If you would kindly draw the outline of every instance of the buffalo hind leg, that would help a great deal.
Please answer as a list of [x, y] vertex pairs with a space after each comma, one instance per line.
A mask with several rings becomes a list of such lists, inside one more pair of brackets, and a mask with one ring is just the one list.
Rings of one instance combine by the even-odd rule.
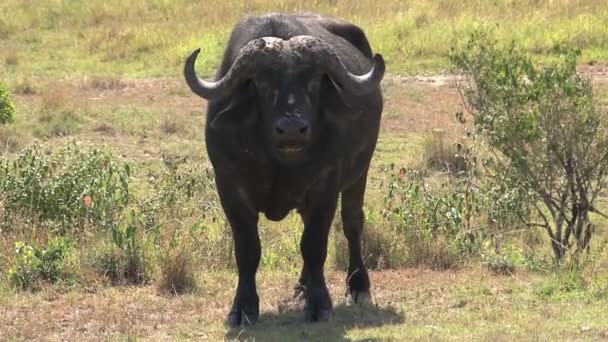
[[366, 304], [371, 303], [370, 286], [370, 281], [368, 273], [363, 262], [361, 247], [361, 241], [364, 222], [363, 204], [367, 176], [366, 172], [360, 179], [342, 193], [341, 214], [343, 225], [344, 233], [348, 243], [349, 257], [349, 262], [347, 278], [348, 292], [348, 301], [350, 302]]
[[297, 299], [304, 299], [304, 295], [307, 281], [308, 281], [308, 273], [306, 269], [305, 264], [302, 268], [298, 282], [294, 288], [294, 298]]
[[227, 318], [226, 323], [232, 327], [237, 327], [241, 325], [252, 325], [257, 322], [259, 315], [259, 299], [256, 287], [256, 274], [261, 255], [261, 246], [257, 227], [258, 215], [250, 210], [247, 210], [241, 199], [236, 196], [232, 196], [235, 192], [220, 192], [220, 198], [227, 218], [232, 229], [234, 244], [235, 257], [238, 271], [238, 283], [236, 293], [231, 310]]
[[326, 258], [329, 232], [336, 208], [337, 204], [337, 195], [328, 200], [322, 200], [320, 204], [308, 209], [303, 213], [304, 229], [300, 246], [304, 264], [302, 274], [300, 279], [305, 301], [305, 317], [306, 321], [323, 321], [330, 318], [332, 311], [332, 302], [325, 282], [324, 273], [324, 265]]

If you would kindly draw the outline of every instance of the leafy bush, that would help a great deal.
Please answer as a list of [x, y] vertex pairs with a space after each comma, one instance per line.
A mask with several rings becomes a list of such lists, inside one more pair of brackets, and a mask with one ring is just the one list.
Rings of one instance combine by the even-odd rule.
[[435, 268], [448, 268], [457, 267], [459, 263], [469, 256], [475, 255], [480, 251], [484, 241], [490, 237], [496, 237], [505, 232], [518, 229], [521, 224], [519, 217], [528, 217], [528, 197], [526, 193], [510, 187], [508, 177], [498, 182], [491, 182], [476, 176], [475, 159], [471, 150], [462, 156], [466, 165], [465, 170], [453, 175], [442, 181], [435, 180], [435, 185], [423, 172], [401, 168], [397, 173], [392, 172], [389, 180], [387, 193], [384, 199], [385, 204], [384, 215], [390, 222], [397, 235], [402, 237], [407, 248], [407, 262], [411, 265], [425, 265]]
[[482, 208], [477, 189], [470, 187], [461, 182], [441, 184], [438, 189], [432, 189], [418, 171], [400, 169], [398, 175], [391, 177], [387, 194], [385, 198], [385, 214], [395, 227], [399, 235], [403, 237], [408, 248], [408, 260], [413, 265], [425, 265], [435, 268], [449, 268], [456, 267], [462, 255], [477, 250], [476, 233], [473, 229], [472, 221]]
[[196, 197], [205, 203], [199, 203], [206, 209], [216, 208], [219, 201], [216, 191], [213, 170], [196, 163], [187, 163], [185, 157], [174, 156], [163, 154], [162, 157], [164, 167], [159, 174], [150, 176], [150, 184], [157, 195], [157, 201], [164, 206], [177, 206], [179, 209], [185, 202], [189, 202]]
[[5, 220], [15, 213], [30, 213], [40, 221], [57, 224], [66, 229], [83, 226], [89, 224], [110, 228], [120, 216], [130, 200], [129, 185], [130, 170], [128, 164], [118, 164], [109, 153], [96, 149], [84, 151], [72, 144], [54, 153], [48, 153], [37, 145], [26, 149], [13, 159], [0, 159], [0, 190], [5, 213]]
[[15, 107], [10, 97], [9, 92], [7, 88], [4, 84], [0, 82], [0, 124], [8, 124], [14, 122]]
[[494, 156], [485, 161], [492, 177], [512, 179], [512, 186], [534, 195], [533, 205], [540, 222], [526, 222], [530, 226], [538, 226], [547, 230], [556, 259], [561, 261], [568, 251], [574, 250], [575, 254], [588, 249], [594, 229], [588, 214], [598, 211], [593, 204], [605, 186], [608, 172], [608, 132], [605, 125], [605, 116], [596, 106], [590, 81], [576, 72], [577, 57], [581, 54], [576, 50], [560, 49], [562, 60], [560, 64], [539, 69], [513, 44], [501, 48], [488, 34], [476, 32], [462, 51], [452, 51], [450, 58], [456, 69], [463, 76], [458, 88], [463, 95], [466, 109], [473, 115], [476, 135], [487, 143]]
[[13, 261], [13, 265], [9, 268], [8, 277], [12, 285], [20, 289], [34, 289], [43, 281], [54, 283], [69, 276], [64, 271], [64, 261], [72, 248], [70, 240], [64, 238], [56, 239], [50, 241], [46, 249], [42, 250], [19, 241], [15, 242], [15, 249], [16, 257]]
[[481, 257], [482, 257], [482, 264], [493, 273], [499, 275], [512, 275], [516, 272], [516, 268], [525, 264], [525, 257], [520, 249], [518, 249], [511, 245], [507, 246], [498, 253], [497, 249], [490, 246], [490, 241], [486, 241]]
[[161, 249], [165, 250], [171, 247], [164, 245], [165, 241], [173, 241], [179, 232], [188, 232], [192, 250], [195, 259], [204, 260], [207, 267], [223, 267], [234, 264], [234, 259], [232, 253], [233, 243], [216, 190], [213, 170], [204, 164], [187, 162], [187, 158], [173, 155], [163, 154], [163, 169], [148, 176], [149, 184], [153, 190], [153, 195], [142, 200], [140, 204], [141, 212], [144, 217], [146, 229], [154, 233], [155, 244]]

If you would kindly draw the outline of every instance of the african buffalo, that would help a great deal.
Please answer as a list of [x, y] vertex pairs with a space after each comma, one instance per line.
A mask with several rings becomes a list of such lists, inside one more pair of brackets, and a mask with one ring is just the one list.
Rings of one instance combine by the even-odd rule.
[[244, 19], [233, 30], [215, 81], [204, 81], [195, 73], [195, 61], [201, 49], [195, 50], [185, 63], [185, 79], [192, 92], [208, 101], [205, 134], [207, 151], [215, 172], [216, 183], [222, 206], [233, 233], [236, 262], [238, 269], [238, 285], [227, 323], [232, 326], [255, 323], [259, 315], [259, 299], [256, 289], [256, 272], [260, 261], [261, 249], [257, 226], [259, 213], [263, 213], [270, 220], [280, 221], [293, 209], [297, 209], [303, 220], [304, 228], [300, 246], [303, 259], [302, 272], [296, 289], [305, 298], [305, 320], [310, 321], [326, 320], [332, 312], [332, 305], [324, 277], [324, 263], [326, 259], [329, 230], [341, 195], [341, 215], [350, 255], [347, 280], [350, 299], [355, 302], [370, 301], [370, 281], [362, 260], [361, 237], [364, 221], [363, 204], [368, 170], [378, 137], [383, 101], [380, 83], [385, 71], [382, 55], [373, 55], [367, 39], [362, 29], [350, 23], [309, 13], [272, 14]]

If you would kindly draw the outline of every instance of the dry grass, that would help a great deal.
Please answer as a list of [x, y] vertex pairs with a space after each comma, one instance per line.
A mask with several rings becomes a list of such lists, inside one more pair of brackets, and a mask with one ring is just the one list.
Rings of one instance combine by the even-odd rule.
[[19, 148], [23, 146], [23, 138], [20, 134], [10, 127], [0, 126], [0, 156], [7, 155], [15, 152], [19, 150]]
[[192, 250], [182, 248], [177, 251], [170, 251], [167, 256], [162, 262], [161, 269], [161, 274], [158, 288], [161, 293], [176, 295], [190, 293], [196, 290], [197, 285], [195, 275], [196, 274], [193, 261]]
[[164, 117], [159, 121], [158, 125], [159, 129], [163, 134], [168, 135], [180, 134], [186, 132], [186, 122], [181, 120], [177, 120], [177, 118], [173, 117]]
[[87, 86], [91, 87], [92, 89], [105, 91], [110, 90], [120, 90], [124, 89], [129, 86], [123, 79], [119, 77], [105, 76], [97, 76], [91, 78], [87, 80]]
[[8, 49], [5, 53], [4, 62], [6, 66], [11, 67], [15, 67], [19, 65], [20, 59], [18, 53], [15, 49]]
[[425, 167], [432, 170], [443, 171], [450, 173], [457, 173], [462, 171], [466, 171], [467, 167], [466, 157], [465, 159], [466, 148], [461, 138], [450, 135], [443, 129], [434, 129], [425, 136], [422, 146], [423, 153], [426, 163]]
[[43, 93], [41, 99], [42, 108], [50, 110], [56, 110], [64, 108], [70, 103], [72, 95], [69, 92], [67, 88], [57, 85], [53, 85], [46, 89]]
[[17, 95], [24, 95], [26, 96], [31, 95], [35, 95], [39, 94], [40, 91], [37, 85], [35, 84], [30, 80], [26, 79], [22, 79], [14, 84], [13, 89], [13, 93]]
[[99, 122], [93, 129], [93, 131], [100, 135], [106, 136], [115, 137], [117, 133], [116, 130], [112, 124], [105, 122]]

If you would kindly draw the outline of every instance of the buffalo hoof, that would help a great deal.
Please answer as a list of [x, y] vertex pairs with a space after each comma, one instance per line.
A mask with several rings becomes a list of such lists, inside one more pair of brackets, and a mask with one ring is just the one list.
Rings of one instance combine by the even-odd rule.
[[297, 284], [294, 288], [294, 292], [293, 299], [298, 301], [302, 301], [305, 300], [306, 286], [301, 284]]
[[367, 306], [373, 306], [373, 300], [371, 295], [369, 291], [360, 291], [352, 290], [347, 294], [346, 303], [347, 305], [351, 305], [355, 304]]
[[237, 328], [241, 326], [250, 326], [254, 325], [257, 321], [259, 316], [259, 312], [246, 312], [243, 310], [237, 310], [235, 311], [231, 311], [228, 316], [226, 320], [226, 324], [232, 328]]
[[329, 320], [332, 314], [332, 303], [327, 289], [324, 285], [322, 288], [312, 288], [314, 289], [307, 288], [305, 292], [305, 305], [304, 309], [305, 315], [305, 320], [308, 322], [312, 322], [325, 321]]

